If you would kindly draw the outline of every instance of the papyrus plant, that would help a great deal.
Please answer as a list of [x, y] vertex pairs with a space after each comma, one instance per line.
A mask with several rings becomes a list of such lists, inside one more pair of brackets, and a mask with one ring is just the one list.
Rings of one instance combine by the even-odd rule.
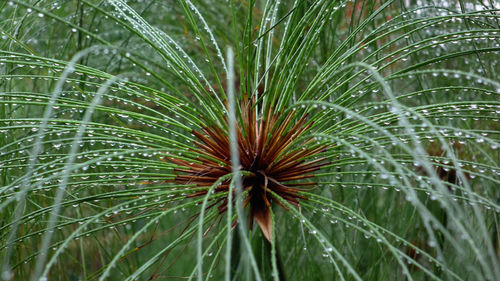
[[111, 0], [16, 0], [0, 2], [0, 256], [2, 280], [378, 280], [496, 280], [500, 279], [498, 219], [500, 190], [498, 145], [499, 93], [500, 8], [495, 1], [341, 1], [333, 0], [261, 1], [153, 0], [133, 1]]

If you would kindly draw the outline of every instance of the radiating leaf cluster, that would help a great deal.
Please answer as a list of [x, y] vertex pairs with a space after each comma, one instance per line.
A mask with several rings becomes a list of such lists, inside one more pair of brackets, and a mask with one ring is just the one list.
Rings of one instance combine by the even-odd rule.
[[[150, 279], [247, 280], [492, 280], [500, 279], [498, 217], [500, 211], [499, 122], [500, 114], [500, 7], [495, 1], [317, 0], [297, 1], [113, 0], [10, 0], [0, 2], [0, 277], [4, 280], [146, 280]], [[299, 206], [270, 191], [277, 200], [270, 209], [273, 233], [270, 245], [258, 229], [233, 228], [231, 222], [241, 219], [239, 210], [222, 214], [210, 205], [234, 194], [230, 192], [213, 192], [220, 183], [233, 190], [235, 175], [229, 172], [207, 187], [175, 181], [180, 164], [203, 164], [197, 152], [201, 128], [220, 128], [229, 141], [227, 99], [233, 94], [237, 101], [235, 110], [240, 127], [244, 125], [244, 96], [255, 100], [252, 125], [270, 118], [265, 113], [281, 114], [312, 124], [293, 141], [293, 149], [325, 147], [303, 161], [325, 160], [328, 164], [313, 172], [314, 189], [298, 192]], [[227, 46], [235, 50], [234, 67], [226, 60]]]

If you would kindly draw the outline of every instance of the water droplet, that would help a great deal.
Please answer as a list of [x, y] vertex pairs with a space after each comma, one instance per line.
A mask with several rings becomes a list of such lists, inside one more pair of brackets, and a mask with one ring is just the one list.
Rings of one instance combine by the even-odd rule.
[[12, 276], [12, 272], [10, 270], [7, 270], [3, 271], [1, 276], [3, 280], [10, 280]]

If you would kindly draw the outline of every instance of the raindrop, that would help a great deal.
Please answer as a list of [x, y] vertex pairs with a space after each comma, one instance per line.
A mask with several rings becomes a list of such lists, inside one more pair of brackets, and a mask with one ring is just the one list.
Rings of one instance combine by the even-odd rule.
[[3, 271], [1, 276], [3, 280], [10, 280], [12, 276], [12, 272], [10, 270], [7, 270]]

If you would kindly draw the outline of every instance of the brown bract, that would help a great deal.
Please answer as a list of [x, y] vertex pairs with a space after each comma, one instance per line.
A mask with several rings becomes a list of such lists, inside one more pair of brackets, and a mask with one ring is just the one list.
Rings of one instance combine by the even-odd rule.
[[[241, 124], [237, 125], [237, 130], [240, 164], [240, 170], [246, 172], [242, 179], [242, 188], [247, 193], [243, 206], [250, 206], [250, 230], [253, 226], [253, 218], [257, 221], [265, 237], [270, 241], [272, 236], [272, 226], [270, 209], [273, 202], [287, 209], [275, 196], [278, 196], [294, 205], [299, 205], [299, 199], [307, 199], [298, 193], [301, 187], [316, 185], [312, 182], [300, 182], [305, 179], [312, 177], [313, 173], [326, 164], [324, 158], [310, 160], [310, 157], [324, 150], [325, 146], [315, 144], [312, 138], [302, 140], [297, 143], [297, 139], [305, 133], [311, 126], [313, 122], [308, 122], [305, 115], [297, 119], [292, 111], [284, 116], [278, 113], [273, 115], [269, 110], [264, 119], [256, 117], [256, 110], [252, 102], [244, 98], [241, 114]], [[175, 182], [181, 184], [190, 184], [199, 187], [210, 187], [221, 177], [232, 173], [229, 137], [227, 131], [217, 126], [203, 127], [201, 132], [193, 131], [198, 140], [193, 143], [198, 147], [192, 151], [199, 155], [197, 163], [192, 163], [185, 160], [169, 158], [169, 161], [182, 167], [174, 170], [177, 175]], [[224, 213], [227, 208], [228, 200], [226, 196], [210, 206], [218, 205], [219, 213]], [[229, 190], [230, 180], [226, 180], [215, 188], [215, 192], [225, 192]], [[204, 190], [189, 195], [190, 197], [201, 196], [208, 192]]]

